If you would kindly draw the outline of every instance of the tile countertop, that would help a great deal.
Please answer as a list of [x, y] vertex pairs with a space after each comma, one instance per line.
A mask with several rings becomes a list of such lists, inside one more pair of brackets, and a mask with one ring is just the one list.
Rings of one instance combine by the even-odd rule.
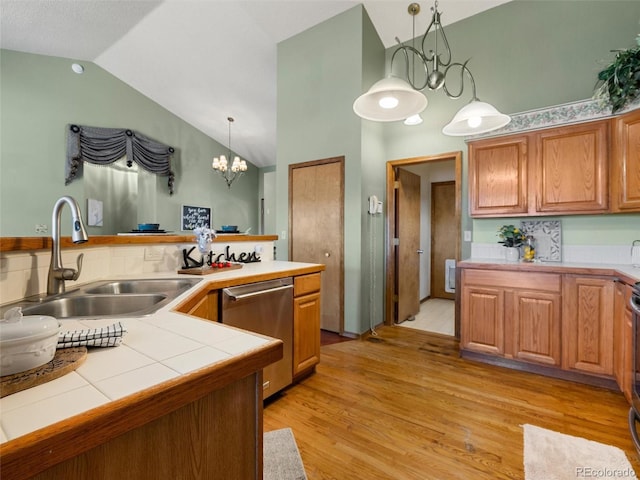
[[[46, 383], [0, 399], [0, 443], [5, 443], [60, 421], [139, 392], [180, 376], [242, 355], [273, 341], [267, 337], [172, 311], [174, 307], [189, 297], [205, 283], [235, 284], [256, 282], [266, 277], [272, 278], [323, 270], [322, 265], [295, 262], [271, 261], [243, 265], [242, 269], [218, 272], [197, 277], [203, 280], [153, 314], [145, 317], [96, 320], [86, 319], [61, 320], [63, 330], [104, 327], [119, 321], [128, 329], [119, 347], [91, 348], [85, 362], [75, 371]], [[186, 276], [168, 272], [135, 276], [135, 278], [165, 278]]]
[[501, 259], [489, 258], [471, 258], [461, 261], [459, 261], [457, 265], [462, 268], [495, 268], [525, 271], [540, 271], [552, 273], [570, 273], [583, 274], [617, 276], [626, 282], [631, 283], [640, 282], [640, 268], [627, 264], [611, 264], [580, 262], [512, 262]]

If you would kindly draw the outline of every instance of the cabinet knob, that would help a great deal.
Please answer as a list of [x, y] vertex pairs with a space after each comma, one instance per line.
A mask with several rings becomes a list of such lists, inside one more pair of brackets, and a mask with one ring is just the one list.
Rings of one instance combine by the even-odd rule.
[[325, 252], [325, 257], [330, 257], [330, 253], [329, 252]]

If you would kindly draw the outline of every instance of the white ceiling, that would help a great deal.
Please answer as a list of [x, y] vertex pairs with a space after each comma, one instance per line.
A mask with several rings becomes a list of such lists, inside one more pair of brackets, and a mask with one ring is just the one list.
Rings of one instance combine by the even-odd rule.
[[[235, 118], [232, 130], [232, 149], [258, 167], [276, 165], [276, 47], [278, 43], [362, 2], [386, 48], [394, 45], [396, 35], [402, 42], [412, 37], [412, 21], [407, 12], [408, 0], [287, 0], [152, 0], [0, 0], [0, 48], [94, 62], [109, 72], [225, 146], [228, 142], [228, 115]], [[438, 7], [442, 14], [442, 23], [446, 25], [506, 2], [510, 0], [442, 0]], [[431, 19], [431, 2], [421, 2], [422, 11], [416, 20], [416, 32], [423, 33]]]

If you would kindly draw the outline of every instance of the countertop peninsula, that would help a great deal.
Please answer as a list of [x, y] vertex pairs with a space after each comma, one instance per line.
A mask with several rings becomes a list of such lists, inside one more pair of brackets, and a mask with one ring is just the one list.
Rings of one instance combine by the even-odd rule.
[[[30, 478], [61, 462], [100, 448], [112, 439], [117, 439], [187, 408], [237, 384], [242, 384], [245, 398], [248, 389], [261, 387], [261, 369], [282, 357], [282, 341], [176, 312], [177, 307], [202, 291], [286, 276], [320, 272], [324, 265], [281, 261], [271, 261], [243, 265], [242, 269], [223, 271], [198, 277], [202, 281], [155, 313], [145, 317], [92, 320], [86, 319], [62, 320], [64, 330], [78, 328], [94, 328], [120, 322], [128, 329], [120, 347], [91, 349], [86, 361], [75, 371], [50, 382], [0, 399], [1, 417], [0, 458], [3, 476], [14, 479]], [[173, 272], [163, 272], [134, 278], [161, 278], [184, 277]], [[261, 431], [261, 394], [254, 425]], [[227, 394], [237, 399], [238, 391]]]

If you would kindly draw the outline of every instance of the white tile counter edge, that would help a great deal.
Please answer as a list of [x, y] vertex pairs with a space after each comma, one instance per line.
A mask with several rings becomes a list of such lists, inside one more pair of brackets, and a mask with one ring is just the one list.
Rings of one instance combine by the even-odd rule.
[[[217, 323], [170, 311], [194, 292], [203, 282], [198, 284], [178, 297], [155, 313], [147, 317], [94, 320], [62, 320], [63, 329], [96, 328], [121, 322], [127, 330], [120, 347], [92, 348], [83, 364], [75, 371], [46, 383], [0, 399], [0, 444], [88, 410], [146, 389], [173, 378], [248, 352], [268, 342], [263, 337]], [[204, 281], [225, 280], [281, 272], [315, 266], [307, 263], [279, 261], [244, 264], [242, 269], [219, 272], [210, 275], [196, 276]], [[135, 278], [159, 278], [186, 277], [172, 272], [160, 272], [155, 274], [135, 275]]]

